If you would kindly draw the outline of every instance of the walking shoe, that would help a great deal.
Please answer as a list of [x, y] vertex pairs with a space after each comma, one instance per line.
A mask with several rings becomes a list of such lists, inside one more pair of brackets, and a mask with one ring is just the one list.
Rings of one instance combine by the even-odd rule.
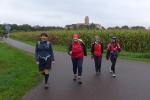
[[113, 72], [110, 68], [110, 73], [114, 73]]
[[45, 84], [44, 88], [47, 89], [48, 89], [48, 84]]
[[77, 79], [77, 75], [75, 73], [73, 80], [74, 81], [78, 80]]
[[78, 81], [78, 85], [79, 83], [81, 86], [82, 82], [83, 81]]
[[82, 85], [80, 84], [82, 84], [81, 78], [82, 77], [78, 76], [78, 84]]
[[113, 72], [112, 77], [116, 77], [116, 76]]
[[101, 74], [101, 70], [100, 68], [98, 72]]
[[100, 75], [99, 74], [99, 72], [96, 72], [96, 76]]
[[96, 76], [99, 76], [101, 73], [100, 72], [96, 72]]

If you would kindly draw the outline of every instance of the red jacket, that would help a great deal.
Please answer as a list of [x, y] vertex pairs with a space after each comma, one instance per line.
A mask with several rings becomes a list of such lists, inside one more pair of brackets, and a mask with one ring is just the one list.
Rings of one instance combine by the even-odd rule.
[[102, 56], [103, 50], [103, 44], [101, 42], [97, 43], [96, 42], [92, 43], [92, 45], [91, 52], [93, 56]]

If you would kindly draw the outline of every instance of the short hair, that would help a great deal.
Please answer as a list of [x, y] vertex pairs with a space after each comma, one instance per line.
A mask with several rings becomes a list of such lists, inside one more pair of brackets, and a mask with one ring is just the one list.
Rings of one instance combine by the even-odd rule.
[[48, 37], [48, 34], [46, 33], [41, 33], [40, 37], [44, 36], [47, 37]]

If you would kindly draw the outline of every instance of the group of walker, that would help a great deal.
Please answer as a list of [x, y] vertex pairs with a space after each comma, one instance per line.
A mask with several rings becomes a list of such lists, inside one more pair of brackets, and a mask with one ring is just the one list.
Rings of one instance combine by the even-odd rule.
[[[48, 40], [48, 36], [46, 33], [42, 33], [40, 36], [40, 41], [37, 42], [35, 50], [36, 62], [39, 66], [39, 71], [40, 71], [43, 76], [44, 74], [45, 80], [45, 89], [49, 88], [48, 87], [49, 69], [50, 71], [52, 63], [55, 63], [53, 49], [52, 50], [52, 45]], [[79, 35], [75, 33], [74, 33], [72, 38], [73, 38], [71, 43], [69, 44], [68, 53], [71, 57], [72, 62], [73, 66], [73, 75], [74, 73], [73, 81], [77, 81], [79, 83], [77, 84], [82, 84], [81, 75], [82, 77], [82, 68], [84, 56], [87, 56], [87, 51], [86, 47], [84, 43], [80, 38], [79, 40]], [[103, 50], [103, 43], [100, 41], [100, 37], [97, 35], [96, 34], [94, 42], [92, 43], [91, 48], [92, 59], [94, 59], [95, 65], [96, 75], [100, 75], [101, 73], [101, 65]], [[110, 59], [112, 64], [110, 72], [112, 73], [112, 77], [116, 77], [115, 72], [115, 66], [118, 55], [118, 51], [119, 53], [121, 50], [119, 43], [118, 44], [117, 39], [116, 37], [112, 37], [112, 41], [107, 45], [107, 49], [106, 58], [108, 60]]]

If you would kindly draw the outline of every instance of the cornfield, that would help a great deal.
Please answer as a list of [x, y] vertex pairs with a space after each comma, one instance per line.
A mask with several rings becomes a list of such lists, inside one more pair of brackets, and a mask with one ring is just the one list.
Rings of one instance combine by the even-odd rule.
[[[72, 33], [78, 33], [80, 37], [85, 43], [88, 48], [90, 48], [91, 43], [94, 38], [95, 35], [99, 35], [101, 37], [101, 41], [103, 42], [105, 49], [108, 42], [109, 42], [112, 36], [116, 36], [117, 37], [120, 44], [123, 50], [131, 52], [150, 52], [150, 30], [53, 30], [45, 32], [48, 33], [49, 37], [49, 40], [54, 44], [58, 45], [62, 45], [67, 46], [69, 42], [70, 42], [72, 37]], [[41, 32], [40, 31], [37, 31], [33, 32], [21, 32], [13, 33], [12, 32], [11, 37], [17, 39], [24, 41], [27, 41], [36, 42], [38, 39]]]

